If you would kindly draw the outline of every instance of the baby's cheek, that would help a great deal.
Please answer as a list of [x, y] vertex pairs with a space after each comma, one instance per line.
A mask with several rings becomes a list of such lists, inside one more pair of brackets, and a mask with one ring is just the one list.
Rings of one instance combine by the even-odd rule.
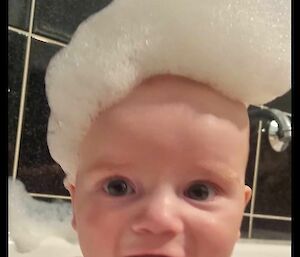
[[[117, 221], [114, 221], [114, 217], [106, 210], [102, 208], [92, 205], [87, 209], [82, 211], [81, 217], [82, 219], [82, 225], [87, 227], [95, 231], [109, 233], [114, 230], [114, 225]], [[105, 230], [108, 225], [110, 228], [109, 230]]]
[[95, 257], [100, 256], [105, 256], [109, 257], [111, 256], [115, 256], [114, 252], [116, 249], [118, 238], [118, 226], [119, 228], [118, 220], [113, 217], [107, 212], [101, 209], [97, 208], [90, 208], [92, 209], [82, 211], [78, 218], [78, 233], [80, 241], [81, 246], [84, 253], [87, 254], [83, 256], [93, 257], [95, 253], [102, 254], [100, 255], [96, 255]]
[[190, 221], [189, 225], [192, 236], [194, 239], [194, 244], [190, 247], [198, 247], [194, 250], [199, 256], [216, 257], [230, 257], [236, 240], [239, 229], [238, 220], [232, 222], [231, 219], [238, 218], [231, 215], [230, 219], [228, 215], [217, 213], [212, 213], [204, 212], [201, 214], [193, 217], [189, 219]]

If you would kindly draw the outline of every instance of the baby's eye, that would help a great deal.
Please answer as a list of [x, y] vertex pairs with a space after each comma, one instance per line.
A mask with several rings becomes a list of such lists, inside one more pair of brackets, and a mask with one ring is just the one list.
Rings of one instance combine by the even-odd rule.
[[118, 197], [127, 195], [131, 194], [135, 192], [133, 188], [130, 184], [129, 182], [122, 178], [113, 178], [115, 179], [111, 179], [104, 184], [103, 188], [106, 193], [112, 196]]
[[208, 200], [214, 197], [215, 193], [215, 189], [213, 187], [206, 183], [202, 182], [196, 182], [189, 186], [188, 188], [184, 193], [184, 195], [194, 200], [203, 201]]

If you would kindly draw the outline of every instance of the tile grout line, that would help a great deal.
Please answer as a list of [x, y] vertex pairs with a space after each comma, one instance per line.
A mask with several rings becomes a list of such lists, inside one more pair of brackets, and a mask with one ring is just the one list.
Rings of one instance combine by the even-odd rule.
[[291, 217], [279, 216], [272, 215], [256, 214], [251, 215], [255, 218], [263, 219], [274, 220], [289, 221], [291, 221]]
[[257, 183], [258, 171], [260, 155], [261, 139], [262, 132], [261, 134], [262, 126], [262, 122], [260, 119], [258, 129], [257, 143], [256, 148], [255, 164], [254, 171], [253, 183], [252, 196], [250, 208], [249, 223], [249, 225], [248, 238], [252, 238], [253, 221], [254, 215], [254, 211], [256, 192]]
[[[56, 45], [64, 47], [68, 45], [67, 44], [50, 38], [40, 35], [33, 33], [31, 33], [31, 37], [37, 40], [42, 42]], [[10, 30], [18, 33], [28, 37], [29, 35], [29, 33], [28, 32], [21, 29], [16, 28], [12, 26], [8, 26], [9, 31]]]
[[18, 165], [19, 159], [20, 145], [22, 128], [24, 115], [25, 95], [26, 94], [27, 82], [28, 71], [29, 61], [31, 42], [31, 38], [33, 23], [35, 4], [35, 0], [32, 0], [31, 7], [30, 17], [29, 30], [27, 37], [27, 41], [25, 57], [25, 61], [24, 65], [22, 83], [21, 96], [19, 108], [18, 124], [17, 131], [15, 149], [13, 167], [13, 172], [12, 176], [14, 182], [15, 181], [17, 176]]
[[51, 39], [40, 35], [34, 34], [32, 34], [32, 38], [33, 38], [40, 41], [45, 43], [57, 45], [63, 47], [67, 46], [67, 44]]
[[293, 219], [289, 216], [280, 216], [264, 214], [255, 214], [255, 213], [251, 215], [250, 213], [245, 213], [244, 212], [243, 217], [248, 217], [252, 216], [254, 218], [266, 219], [271, 220], [277, 220], [286, 221], [290, 221]]
[[69, 196], [56, 195], [50, 194], [34, 193], [30, 193], [28, 194], [34, 197], [44, 198], [59, 199], [71, 200], [71, 197]]
[[15, 32], [28, 37], [28, 33], [29, 34], [27, 31], [14, 27], [9, 25], [8, 28], [8, 30]]

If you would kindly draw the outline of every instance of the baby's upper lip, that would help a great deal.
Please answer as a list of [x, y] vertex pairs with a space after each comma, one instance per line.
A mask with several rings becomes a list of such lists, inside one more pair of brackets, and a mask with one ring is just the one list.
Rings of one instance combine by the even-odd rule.
[[123, 256], [125, 257], [186, 257], [185, 253], [184, 255], [184, 250], [179, 246], [175, 246], [173, 245], [172, 247], [154, 248], [155, 249], [143, 248], [136, 249], [126, 252], [128, 253]]

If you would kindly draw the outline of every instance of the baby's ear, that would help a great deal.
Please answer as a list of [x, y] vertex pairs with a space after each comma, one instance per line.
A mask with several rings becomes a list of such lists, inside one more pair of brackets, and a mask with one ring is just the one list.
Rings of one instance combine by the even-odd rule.
[[69, 192], [72, 199], [73, 199], [75, 191], [75, 186], [73, 184], [69, 184], [67, 188], [67, 189]]
[[69, 192], [71, 197], [72, 207], [72, 211], [73, 215], [71, 224], [72, 224], [73, 229], [76, 231], [76, 218], [74, 205], [74, 201], [75, 193], [76, 189], [74, 185], [70, 184], [67, 189]]
[[244, 194], [244, 205], [245, 209], [250, 200], [252, 195], [252, 190], [249, 186], [245, 185]]

